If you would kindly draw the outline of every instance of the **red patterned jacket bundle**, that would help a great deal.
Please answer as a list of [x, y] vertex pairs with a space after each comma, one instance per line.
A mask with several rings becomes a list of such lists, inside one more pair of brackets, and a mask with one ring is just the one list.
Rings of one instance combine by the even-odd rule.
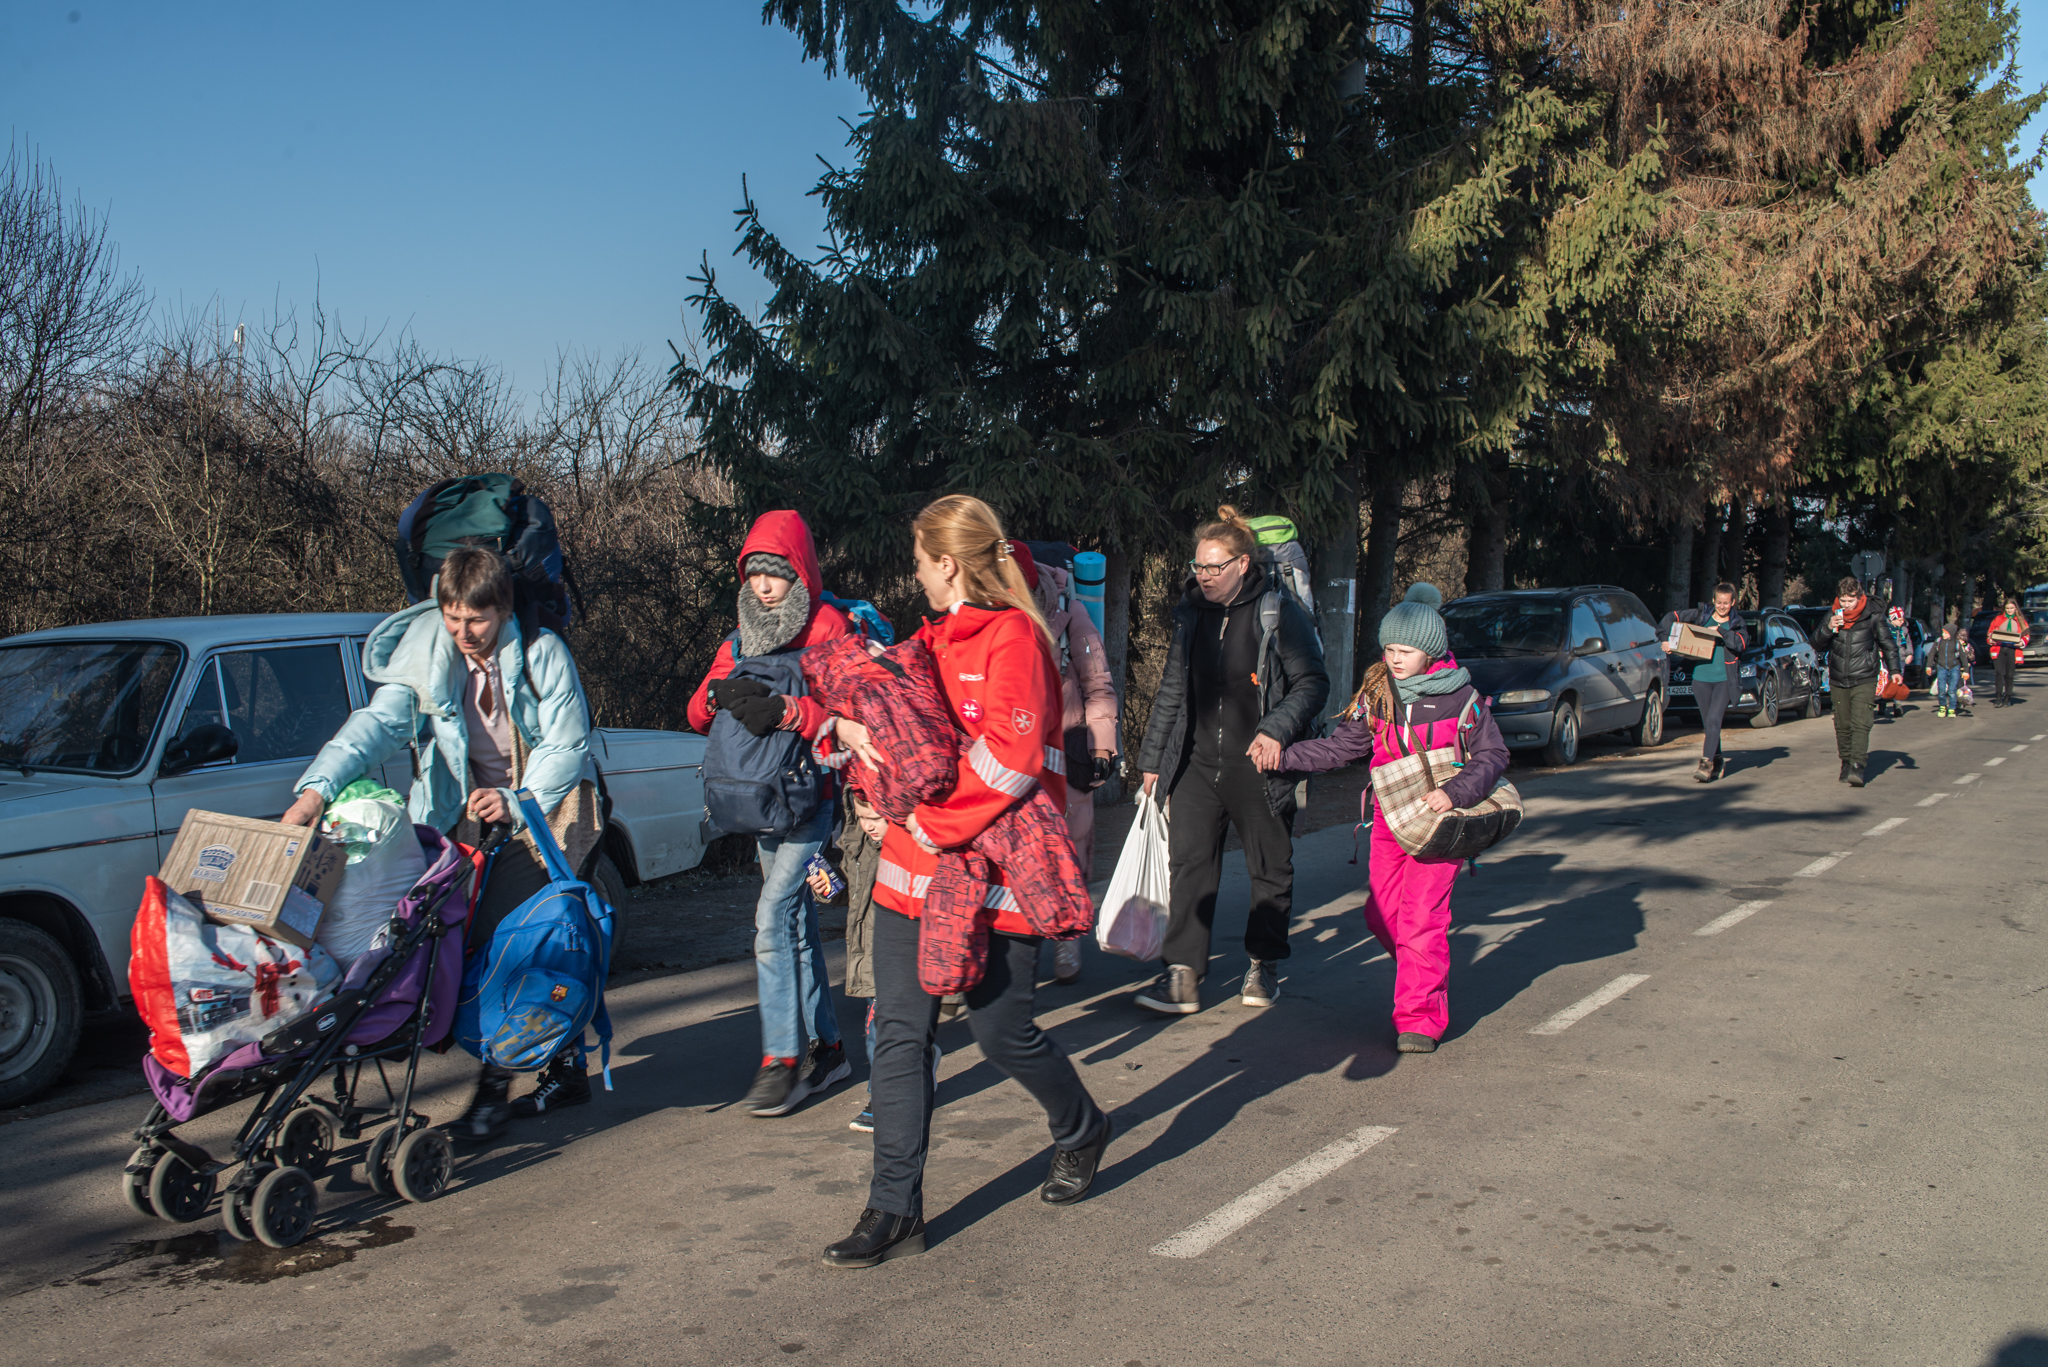
[[[936, 622], [927, 621], [910, 640], [883, 653], [902, 673], [860, 662], [838, 645], [806, 655], [806, 680], [829, 711], [870, 727], [877, 747], [902, 774], [878, 774], [856, 761], [846, 772], [892, 819], [877, 872], [876, 901], [895, 911], [921, 920], [920, 983], [932, 995], [963, 991], [978, 984], [985, 970], [989, 932], [1073, 938], [1092, 928], [1094, 911], [1062, 813], [1066, 796], [1060, 685], [1056, 667], [1030, 618], [1018, 610], [960, 604]], [[929, 779], [912, 777], [936, 754], [951, 760], [950, 786], [924, 794], [901, 817], [884, 802], [899, 805]], [[944, 742], [917, 729], [950, 718], [958, 729]], [[920, 650], [928, 651], [936, 678], [916, 667]]]

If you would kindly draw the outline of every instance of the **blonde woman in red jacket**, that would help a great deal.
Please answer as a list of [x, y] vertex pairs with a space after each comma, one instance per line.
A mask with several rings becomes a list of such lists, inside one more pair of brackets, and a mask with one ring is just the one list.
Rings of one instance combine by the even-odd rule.
[[[929, 1063], [941, 1003], [919, 983], [919, 914], [941, 850], [965, 846], [1037, 785], [1060, 807], [1066, 802], [1060, 678], [1045, 625], [994, 512], [978, 499], [952, 494], [929, 505], [914, 521], [916, 576], [934, 614], [915, 634], [931, 648], [954, 720], [966, 740], [955, 788], [942, 803], [921, 805], [884, 836], [870, 940], [876, 1016], [874, 1056], [871, 1061], [874, 1158], [869, 1203], [850, 1236], [825, 1249], [826, 1266], [862, 1267], [925, 1250], [922, 1174], [927, 1157], [934, 1079]], [[971, 1025], [984, 1057], [1030, 1092], [1046, 1112], [1056, 1151], [1040, 1197], [1053, 1205], [1079, 1200], [1091, 1186], [1112, 1128], [1061, 1049], [1035, 1025], [1035, 981], [1041, 943], [1017, 908], [1030, 889], [1012, 886], [997, 866], [987, 903], [996, 912], [983, 979], [965, 994]], [[832, 722], [837, 739], [868, 765], [886, 766], [865, 728], [843, 718]]]

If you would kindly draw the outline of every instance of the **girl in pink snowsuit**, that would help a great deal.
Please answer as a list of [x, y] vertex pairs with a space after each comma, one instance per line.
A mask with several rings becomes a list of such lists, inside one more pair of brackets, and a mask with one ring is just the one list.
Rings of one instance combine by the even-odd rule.
[[[1370, 756], [1373, 768], [1414, 751], [1461, 746], [1464, 765], [1424, 799], [1438, 812], [1476, 805], [1496, 784], [1508, 766], [1508, 751], [1485, 702], [1472, 687], [1467, 671], [1451, 660], [1442, 617], [1425, 602], [1409, 600], [1393, 606], [1381, 623], [1382, 661], [1370, 667], [1356, 696], [1332, 736], [1287, 746], [1277, 767], [1282, 772], [1309, 773], [1339, 768]], [[1447, 989], [1451, 892], [1462, 861], [1423, 861], [1406, 854], [1385, 822], [1374, 797], [1372, 805], [1366, 924], [1395, 962], [1394, 1024], [1399, 1052], [1433, 1052], [1448, 1026]]]

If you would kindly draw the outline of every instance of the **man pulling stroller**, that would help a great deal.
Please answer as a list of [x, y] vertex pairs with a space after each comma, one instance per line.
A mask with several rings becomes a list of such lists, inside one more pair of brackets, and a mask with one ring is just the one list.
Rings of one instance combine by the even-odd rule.
[[[585, 872], [601, 847], [602, 819], [589, 747], [589, 711], [569, 647], [553, 632], [537, 631], [528, 639], [514, 613], [514, 586], [503, 559], [487, 550], [464, 547], [447, 555], [435, 584], [435, 598], [396, 613], [374, 628], [364, 649], [364, 676], [380, 686], [369, 704], [353, 713], [298, 780], [299, 797], [282, 818], [286, 823], [311, 826], [346, 784], [416, 745], [417, 760], [409, 803], [411, 818], [476, 846], [488, 825], [510, 822], [516, 834], [498, 849], [467, 937], [469, 944], [487, 944], [499, 922], [551, 881], [512, 793], [522, 786], [533, 794], [573, 869]], [[473, 1102], [452, 1130], [474, 1142], [493, 1138], [511, 1118], [589, 1101], [590, 1088], [580, 1047], [563, 1050], [541, 1074], [533, 1094], [509, 1104], [511, 1070], [485, 1064]]]

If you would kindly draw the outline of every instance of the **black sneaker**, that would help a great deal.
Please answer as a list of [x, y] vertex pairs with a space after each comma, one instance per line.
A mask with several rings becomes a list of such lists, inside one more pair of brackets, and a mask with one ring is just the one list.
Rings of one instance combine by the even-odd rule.
[[757, 1117], [776, 1117], [787, 1113], [800, 1103], [807, 1094], [800, 1068], [795, 1064], [771, 1057], [764, 1059], [743, 1104], [750, 1114]]
[[542, 1072], [534, 1091], [513, 1101], [510, 1108], [511, 1118], [528, 1119], [545, 1112], [588, 1103], [593, 1097], [588, 1075], [581, 1061], [562, 1056], [557, 1058]]
[[842, 1042], [826, 1046], [813, 1042], [804, 1067], [804, 1090], [806, 1095], [820, 1094], [830, 1087], [851, 1077], [852, 1069]]
[[1146, 1009], [1167, 1014], [1191, 1014], [1200, 1010], [1199, 981], [1195, 970], [1189, 966], [1174, 965], [1134, 998], [1135, 1004]]
[[454, 1137], [472, 1143], [484, 1143], [494, 1139], [502, 1132], [512, 1116], [512, 1107], [507, 1103], [510, 1081], [509, 1074], [495, 1075], [488, 1069], [480, 1079], [470, 1106], [451, 1128]]
[[1847, 780], [1851, 787], [1860, 789], [1865, 786], [1865, 770], [1860, 766], [1850, 768]]
[[1241, 992], [1241, 1002], [1246, 1005], [1261, 1007], [1271, 1006], [1280, 994], [1276, 966], [1274, 962], [1253, 959], [1243, 981]]

